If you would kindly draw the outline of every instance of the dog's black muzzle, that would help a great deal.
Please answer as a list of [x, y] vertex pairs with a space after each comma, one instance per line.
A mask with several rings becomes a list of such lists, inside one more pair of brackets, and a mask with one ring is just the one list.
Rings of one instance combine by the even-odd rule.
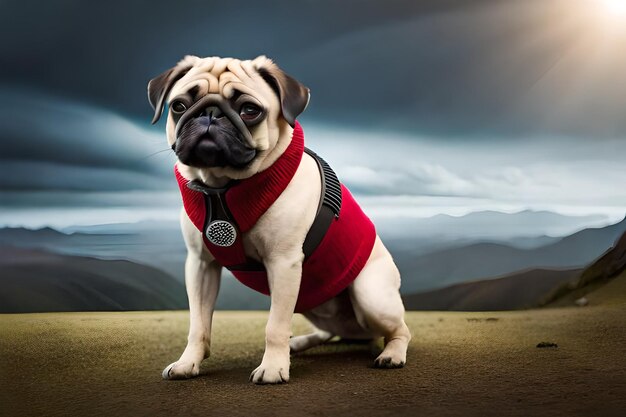
[[208, 94], [189, 107], [176, 121], [175, 135], [176, 141], [172, 146], [180, 161], [187, 165], [198, 167], [232, 166], [238, 168], [244, 167], [253, 160], [256, 155], [256, 151], [253, 147], [253, 140], [248, 128], [230, 102], [218, 94]]

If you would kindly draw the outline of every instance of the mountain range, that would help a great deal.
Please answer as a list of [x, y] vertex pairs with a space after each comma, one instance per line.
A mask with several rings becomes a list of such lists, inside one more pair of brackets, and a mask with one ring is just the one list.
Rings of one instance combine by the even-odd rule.
[[567, 216], [548, 211], [526, 210], [513, 213], [506, 213], [490, 210], [482, 211], [472, 212], [462, 216], [453, 216], [445, 214], [440, 214], [425, 218], [397, 217], [383, 217], [375, 219], [376, 226], [384, 237], [391, 239], [406, 237], [411, 239], [422, 238], [434, 238], [438, 240], [463, 240], [467, 238], [498, 241], [507, 241], [512, 238], [534, 238], [543, 236], [550, 237], [564, 236], [589, 227], [607, 226], [607, 220], [604, 215]]
[[620, 222], [606, 227], [585, 229], [543, 246], [527, 249], [523, 249], [500, 243], [482, 242], [439, 250], [415, 256], [406, 252], [392, 252], [403, 277], [402, 288], [403, 293], [412, 293], [424, 291], [462, 282], [499, 276], [521, 270], [536, 268], [581, 268], [599, 256], [609, 247], [626, 231], [626, 218]]
[[9, 228], [0, 229], [0, 245], [7, 245], [23, 248], [37, 248], [60, 254], [85, 256], [108, 260], [122, 259], [151, 266], [162, 270], [182, 282], [183, 278], [182, 274], [186, 252], [185, 245], [177, 225], [171, 225], [167, 223], [149, 224], [119, 224], [88, 227], [83, 231], [74, 231], [66, 232], [47, 227], [39, 229]]
[[626, 232], [607, 251], [585, 268], [560, 270], [533, 269], [516, 273], [493, 279], [488, 279], [458, 284], [435, 290], [403, 296], [405, 307], [410, 310], [442, 310], [475, 311], [510, 310], [549, 306], [570, 306], [587, 294], [597, 289], [626, 271]]
[[123, 260], [103, 260], [92, 258], [57, 254], [41, 250], [0, 246], [0, 313], [46, 312], [61, 311], [110, 311], [180, 309], [188, 307], [184, 286], [179, 282], [158, 269]]
[[[522, 276], [512, 281], [524, 281], [542, 291], [569, 280], [576, 271], [603, 253], [626, 229], [626, 219], [616, 224], [600, 228], [588, 228], [564, 237], [548, 236], [501, 236], [502, 241], [485, 241], [479, 237], [467, 236], [461, 239], [435, 241], [432, 237], [417, 237], [411, 241], [383, 237], [402, 273], [402, 293], [412, 298], [416, 293], [440, 289], [455, 284], [495, 277], [489, 287], [491, 292], [495, 291], [494, 283], [498, 282], [503, 291], [512, 284], [510, 274]], [[32, 277], [33, 273], [23, 264], [18, 268], [9, 270], [6, 262], [20, 248], [24, 251], [20, 259], [27, 259], [29, 252], [33, 255], [31, 267], [40, 272], [41, 279], [32, 288], [43, 288], [43, 276], [72, 276], [98, 275], [101, 280], [116, 279], [107, 288], [124, 284], [135, 285], [136, 278], [141, 276], [141, 268], [148, 268], [148, 275], [162, 277], [164, 282], [174, 281], [177, 286], [170, 289], [177, 294], [185, 294], [182, 289], [185, 248], [177, 224], [138, 223], [74, 228], [62, 232], [49, 228], [34, 230], [19, 228], [0, 229], [0, 245], [7, 247], [0, 270], [0, 284], [4, 290], [19, 284], [21, 275]], [[267, 309], [270, 299], [244, 287], [225, 270], [217, 306], [221, 309]], [[461, 217], [439, 216], [434, 222], [452, 222], [444, 230], [453, 227], [455, 222], [469, 224], [476, 220], [475, 229], [490, 227], [484, 220], [494, 213], [484, 212]], [[523, 212], [510, 215], [497, 213], [494, 217], [511, 216], [511, 222], [531, 223], [533, 217], [557, 220], [559, 215], [541, 212]], [[57, 256], [57, 261], [44, 264], [37, 263], [41, 256], [39, 252], [46, 253], [48, 257]], [[67, 270], [69, 264], [81, 265], [83, 269], [75, 273]], [[525, 305], [526, 300], [520, 291], [517, 308]], [[102, 297], [96, 297], [95, 305], [113, 308], [102, 303]], [[140, 287], [150, 283], [142, 278], [137, 281]], [[461, 294], [467, 290], [464, 286], [454, 290]], [[14, 281], [5, 279], [10, 270]], [[68, 308], [77, 308], [73, 301]], [[560, 220], [562, 225], [570, 220]], [[495, 225], [504, 221], [494, 220]]]

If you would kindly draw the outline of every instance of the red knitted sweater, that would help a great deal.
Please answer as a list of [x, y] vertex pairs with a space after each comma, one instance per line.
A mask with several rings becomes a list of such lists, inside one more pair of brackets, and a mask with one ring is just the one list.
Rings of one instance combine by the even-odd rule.
[[[219, 263], [230, 270], [237, 279], [245, 285], [266, 295], [270, 294], [266, 272], [262, 266], [256, 270], [245, 270], [245, 264], [251, 261], [244, 252], [241, 235], [250, 230], [285, 189], [295, 174], [302, 158], [304, 147], [304, 136], [301, 126], [296, 122], [291, 143], [287, 149], [271, 167], [248, 178], [237, 182], [226, 191], [225, 201], [239, 231], [234, 244], [228, 247], [217, 246], [208, 241], [204, 233], [207, 204], [203, 193], [187, 187], [189, 180], [183, 177], [175, 166], [175, 173], [181, 193], [185, 210], [191, 221], [203, 234], [204, 242], [208, 249]], [[334, 219], [316, 250], [303, 263], [302, 279], [295, 311], [302, 312], [310, 309], [334, 297], [350, 285], [358, 275], [366, 263], [370, 255], [375, 241], [376, 233], [373, 223], [363, 212], [346, 187], [341, 184], [342, 202], [339, 217]]]

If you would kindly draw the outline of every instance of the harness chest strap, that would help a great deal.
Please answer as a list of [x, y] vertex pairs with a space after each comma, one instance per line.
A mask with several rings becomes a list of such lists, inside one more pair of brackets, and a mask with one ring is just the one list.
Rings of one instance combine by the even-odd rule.
[[[318, 166], [322, 182], [322, 190], [320, 200], [314, 220], [304, 240], [303, 249], [305, 260], [315, 251], [325, 235], [333, 219], [338, 218], [341, 210], [341, 193], [340, 184], [335, 173], [325, 161], [311, 150], [305, 148], [305, 152], [313, 157]], [[211, 193], [206, 195], [205, 202], [207, 209], [204, 231], [206, 239], [213, 245], [230, 247], [237, 242], [238, 228], [235, 221], [224, 203], [225, 193]], [[245, 263], [234, 265], [224, 265], [231, 270], [265, 270], [264, 266], [259, 262], [246, 256], [243, 245], [237, 245], [231, 249], [239, 252], [237, 259], [245, 259]]]

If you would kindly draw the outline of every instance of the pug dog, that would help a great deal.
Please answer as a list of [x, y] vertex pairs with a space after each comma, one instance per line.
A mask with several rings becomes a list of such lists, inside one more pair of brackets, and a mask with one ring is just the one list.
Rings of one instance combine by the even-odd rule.
[[[335, 337], [372, 340], [384, 336], [384, 348], [374, 362], [377, 368], [399, 368], [405, 365], [407, 347], [411, 336], [404, 319], [404, 308], [400, 295], [400, 274], [390, 254], [346, 188], [338, 182], [329, 166], [312, 152], [303, 150], [303, 131], [296, 119], [308, 105], [310, 91], [263, 55], [249, 61], [228, 58], [187, 56], [175, 66], [148, 82], [148, 94], [156, 124], [167, 106], [166, 139], [178, 158], [175, 169], [183, 200], [180, 221], [188, 253], [185, 265], [185, 282], [189, 300], [190, 324], [187, 345], [179, 359], [166, 367], [162, 373], [163, 379], [182, 379], [198, 376], [202, 361], [210, 356], [212, 319], [223, 266], [227, 267], [245, 284], [270, 296], [271, 305], [265, 331], [265, 351], [260, 364], [251, 374], [250, 380], [257, 384], [275, 384], [289, 382], [290, 355], [324, 343]], [[310, 334], [291, 337], [291, 323], [294, 312], [301, 312], [311, 323], [313, 330]]]

